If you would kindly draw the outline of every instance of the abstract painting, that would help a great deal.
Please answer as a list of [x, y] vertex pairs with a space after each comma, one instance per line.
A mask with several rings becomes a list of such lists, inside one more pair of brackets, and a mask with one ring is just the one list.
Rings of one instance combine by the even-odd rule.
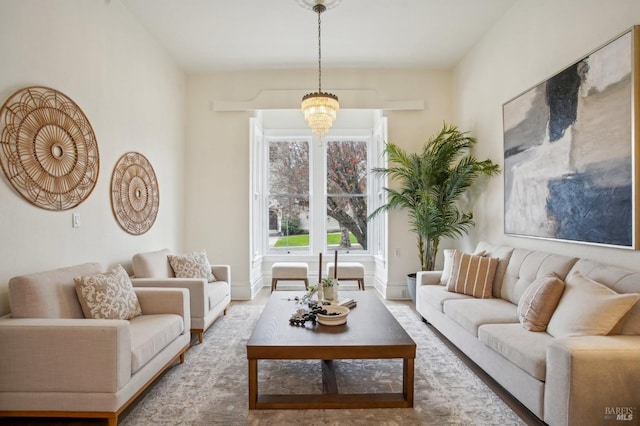
[[638, 26], [622, 35], [546, 80], [503, 105], [505, 203], [504, 225], [506, 234], [633, 248], [637, 248], [635, 234], [636, 230], [634, 160], [638, 144], [635, 139], [634, 92], [633, 69], [637, 54]]

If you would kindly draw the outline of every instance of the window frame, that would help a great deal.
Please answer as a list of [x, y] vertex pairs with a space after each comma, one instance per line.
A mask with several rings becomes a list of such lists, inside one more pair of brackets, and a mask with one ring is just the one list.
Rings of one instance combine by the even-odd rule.
[[[380, 166], [382, 158], [376, 146], [371, 129], [343, 129], [333, 135], [328, 135], [321, 141], [307, 133], [297, 130], [263, 129], [254, 146], [254, 170], [260, 175], [260, 179], [252, 179], [254, 199], [259, 204], [254, 211], [259, 217], [251, 221], [254, 228], [257, 219], [260, 224], [260, 230], [252, 230], [253, 238], [260, 240], [253, 243], [256, 249], [253, 254], [253, 259], [263, 256], [267, 258], [308, 257], [315, 253], [327, 252], [327, 196], [327, 142], [348, 141], [365, 142], [367, 147], [367, 214], [371, 213], [378, 203], [378, 197], [375, 191], [377, 179], [370, 172], [372, 168]], [[274, 250], [269, 247], [269, 185], [268, 181], [269, 163], [269, 143], [281, 141], [303, 141], [309, 143], [309, 168], [310, 178], [309, 201], [309, 250]], [[374, 248], [379, 246], [376, 237], [378, 228], [371, 221], [367, 226], [367, 250], [341, 250], [339, 254], [353, 257], [379, 255]]]

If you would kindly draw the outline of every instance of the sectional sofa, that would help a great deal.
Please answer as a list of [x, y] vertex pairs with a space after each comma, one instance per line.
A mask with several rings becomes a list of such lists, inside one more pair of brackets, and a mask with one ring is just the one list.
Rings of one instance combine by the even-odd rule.
[[[597, 425], [624, 420], [635, 422], [640, 418], [640, 303], [637, 295], [640, 291], [640, 272], [629, 271], [594, 261], [569, 256], [489, 244], [481, 241], [475, 252], [480, 257], [496, 259], [488, 298], [475, 297], [458, 290], [450, 291], [457, 273], [445, 262], [446, 281], [442, 279], [443, 271], [420, 272], [417, 278], [416, 307], [419, 314], [538, 417], [551, 426], [574, 425]], [[544, 331], [530, 331], [521, 319], [528, 311], [522, 306], [525, 298], [540, 297], [528, 287], [546, 280], [559, 280], [565, 287], [560, 289], [559, 299], [548, 303], [542, 297], [537, 303], [549, 312], [550, 318]], [[472, 288], [485, 274], [465, 283]]]

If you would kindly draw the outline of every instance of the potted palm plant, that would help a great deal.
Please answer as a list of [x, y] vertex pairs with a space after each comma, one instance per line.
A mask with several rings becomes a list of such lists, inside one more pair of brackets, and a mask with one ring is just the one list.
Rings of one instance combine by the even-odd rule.
[[[464, 235], [474, 225], [472, 211], [462, 211], [457, 202], [461, 196], [481, 176], [493, 176], [500, 173], [500, 168], [490, 160], [479, 161], [470, 154], [470, 150], [477, 141], [467, 133], [460, 131], [457, 126], [444, 123], [443, 128], [426, 142], [420, 153], [408, 153], [394, 143], [386, 143], [385, 150], [390, 166], [386, 168], [374, 168], [373, 173], [382, 176], [387, 176], [398, 183], [397, 189], [383, 188], [388, 194], [387, 203], [377, 208], [369, 217], [369, 220], [382, 212], [397, 209], [405, 210], [409, 213], [411, 230], [416, 233], [418, 253], [422, 271], [433, 270], [441, 238], [456, 238]], [[409, 292], [415, 304], [415, 272], [408, 275]]]

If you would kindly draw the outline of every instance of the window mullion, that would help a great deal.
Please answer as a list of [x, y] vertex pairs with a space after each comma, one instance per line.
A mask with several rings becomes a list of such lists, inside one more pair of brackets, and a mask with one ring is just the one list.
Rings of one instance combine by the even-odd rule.
[[313, 159], [312, 163], [313, 171], [311, 179], [312, 184], [311, 187], [313, 204], [312, 211], [312, 224], [311, 229], [312, 253], [319, 253], [325, 251], [324, 243], [326, 231], [326, 224], [324, 219], [326, 215], [326, 192], [325, 177], [326, 175], [324, 142], [316, 139], [311, 143], [313, 147], [312, 152]]

